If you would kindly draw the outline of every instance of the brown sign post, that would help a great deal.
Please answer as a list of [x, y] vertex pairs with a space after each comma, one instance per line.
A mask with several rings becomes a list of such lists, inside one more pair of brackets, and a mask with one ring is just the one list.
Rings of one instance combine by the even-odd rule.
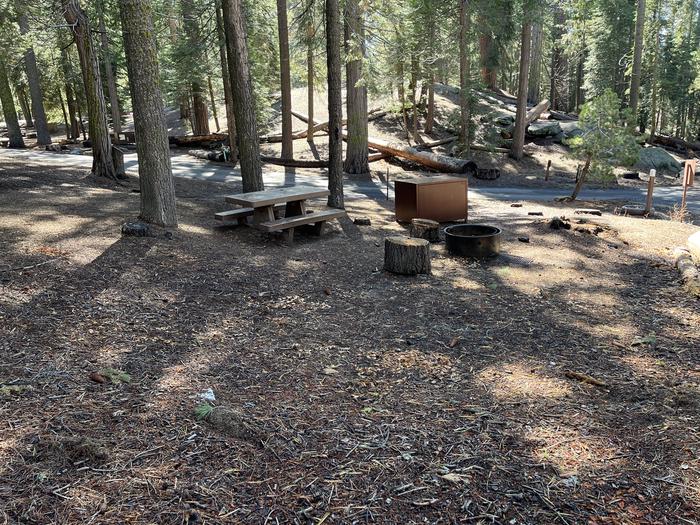
[[683, 181], [683, 191], [681, 207], [684, 208], [686, 207], [687, 193], [688, 188], [694, 185], [694, 180], [696, 168], [697, 160], [695, 159], [686, 160], [685, 165]]

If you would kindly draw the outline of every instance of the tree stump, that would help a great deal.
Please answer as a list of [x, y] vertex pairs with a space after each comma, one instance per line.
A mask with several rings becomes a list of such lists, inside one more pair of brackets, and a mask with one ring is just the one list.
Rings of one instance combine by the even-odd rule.
[[429, 241], [422, 239], [396, 236], [394, 237], [389, 237], [385, 239], [385, 254], [384, 269], [392, 273], [404, 275], [429, 274], [431, 270], [430, 259], [430, 246]]
[[435, 221], [427, 219], [414, 218], [411, 222], [410, 231], [410, 237], [424, 239], [430, 242], [440, 242], [439, 229], [439, 223]]

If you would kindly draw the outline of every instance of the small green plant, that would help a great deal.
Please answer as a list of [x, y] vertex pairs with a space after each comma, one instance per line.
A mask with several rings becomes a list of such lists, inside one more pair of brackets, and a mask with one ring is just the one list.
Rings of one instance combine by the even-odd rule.
[[584, 183], [591, 174], [604, 181], [613, 179], [613, 166], [620, 164], [631, 167], [639, 158], [639, 148], [629, 123], [631, 115], [628, 111], [620, 109], [620, 100], [612, 90], [606, 90], [602, 95], [587, 102], [583, 107], [580, 114], [581, 135], [572, 138], [567, 142], [573, 151], [573, 155], [585, 163], [579, 173], [575, 188], [571, 196], [567, 199], [572, 201], [576, 199]]
[[202, 420], [207, 419], [214, 409], [214, 407], [208, 403], [203, 403], [196, 406], [194, 410], [194, 414], [197, 420]]
[[123, 383], [127, 384], [131, 382], [131, 376], [127, 373], [123, 371], [117, 369], [111, 368], [106, 368], [99, 371], [100, 374], [109, 380], [113, 384]]

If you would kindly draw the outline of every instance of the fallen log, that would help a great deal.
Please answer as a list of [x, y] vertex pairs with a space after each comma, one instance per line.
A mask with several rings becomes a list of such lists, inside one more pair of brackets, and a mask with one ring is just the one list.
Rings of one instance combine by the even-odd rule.
[[[476, 172], [476, 164], [472, 161], [456, 158], [421, 150], [398, 143], [392, 143], [375, 138], [368, 138], [368, 146], [380, 152], [403, 158], [440, 172], [456, 173]], [[343, 133], [343, 138], [346, 138], [347, 134]]]
[[549, 120], [570, 121], [575, 121], [579, 120], [578, 116], [565, 113], [553, 110], [549, 110]]
[[[474, 162], [438, 154], [427, 151], [423, 151], [398, 143], [393, 143], [370, 137], [368, 140], [368, 147], [376, 150], [380, 152], [403, 158], [440, 172], [456, 173], [476, 172], [476, 165]], [[308, 123], [308, 116], [296, 112], [292, 112], [296, 117]], [[347, 133], [343, 132], [343, 139], [347, 139]]]
[[215, 133], [214, 134], [204, 135], [180, 136], [169, 136], [169, 143], [179, 146], [201, 146], [216, 143], [225, 143], [228, 139], [228, 134]]
[[287, 159], [283, 159], [272, 156], [260, 155], [261, 162], [295, 168], [328, 168], [328, 160], [307, 160]]
[[534, 107], [529, 110], [526, 115], [526, 127], [533, 122], [538, 119], [541, 114], [548, 109], [550, 104], [548, 100], [544, 99]]
[[199, 150], [188, 150], [188, 154], [194, 157], [206, 160], [221, 162], [225, 161], [225, 156], [222, 150]]
[[700, 297], [700, 272], [693, 261], [691, 252], [685, 248], [676, 248], [673, 252], [673, 259], [674, 265], [678, 270], [681, 276], [681, 279], [689, 293], [698, 297]]
[[676, 149], [684, 150], [688, 152], [700, 152], [700, 142], [689, 142], [679, 138], [661, 135], [655, 135], [650, 143]]

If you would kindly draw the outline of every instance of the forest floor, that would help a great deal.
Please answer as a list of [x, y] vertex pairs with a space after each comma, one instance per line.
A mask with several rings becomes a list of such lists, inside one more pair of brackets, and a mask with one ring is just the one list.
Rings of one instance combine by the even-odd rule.
[[[322, 238], [300, 238], [293, 247], [247, 227], [213, 228], [212, 212], [221, 209], [221, 195], [239, 190], [239, 185], [176, 179], [181, 227], [170, 235], [142, 238], [120, 237], [120, 224], [138, 213], [137, 181], [131, 176], [124, 188], [99, 185], [84, 172], [2, 160], [0, 172], [0, 523], [322, 523], [633, 524], [700, 523], [700, 308], [680, 287], [677, 272], [668, 264], [668, 250], [683, 243], [696, 227], [667, 221], [646, 221], [605, 214], [580, 224], [569, 205], [470, 201], [470, 216], [504, 227], [503, 255], [492, 261], [470, 262], [447, 256], [442, 244], [433, 245], [433, 274], [410, 279], [381, 272], [384, 237], [405, 230], [394, 221], [392, 203], [357, 198], [347, 202], [350, 217], [369, 216], [373, 225], [333, 224]], [[207, 388], [214, 392], [217, 417], [201, 420], [194, 414]], [[545, 222], [553, 215], [569, 215], [572, 230], [551, 230]], [[544, 212], [544, 218], [526, 215], [532, 209]]]

